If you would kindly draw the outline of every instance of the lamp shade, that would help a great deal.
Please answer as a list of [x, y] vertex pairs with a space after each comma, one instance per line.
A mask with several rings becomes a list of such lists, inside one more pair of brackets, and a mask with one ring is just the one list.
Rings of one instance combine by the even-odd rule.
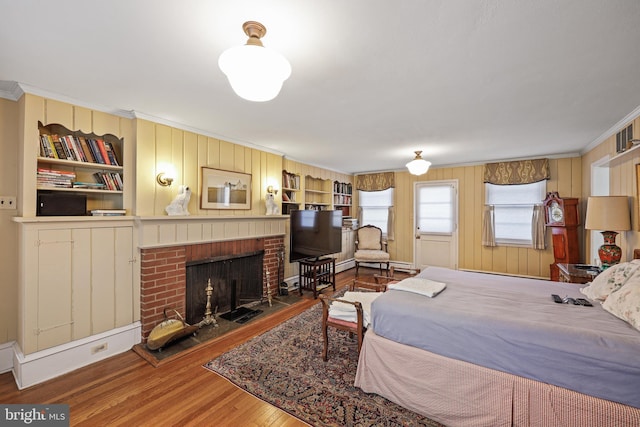
[[250, 20], [242, 26], [249, 38], [247, 44], [230, 48], [223, 52], [219, 58], [218, 63], [219, 67], [227, 77], [232, 88], [237, 95], [249, 101], [262, 102], [274, 99], [279, 93], [285, 80], [291, 75], [291, 67], [286, 58], [277, 52], [263, 46], [260, 39], [266, 32], [266, 28], [261, 24]]
[[630, 221], [630, 214], [627, 196], [593, 196], [588, 198], [585, 224], [585, 228], [589, 230], [600, 230], [623, 231], [630, 230], [631, 226]]
[[421, 156], [421, 151], [415, 151], [416, 156], [413, 160], [406, 164], [406, 166], [411, 174], [416, 175], [421, 175], [426, 173], [431, 165], [431, 162], [424, 160]]

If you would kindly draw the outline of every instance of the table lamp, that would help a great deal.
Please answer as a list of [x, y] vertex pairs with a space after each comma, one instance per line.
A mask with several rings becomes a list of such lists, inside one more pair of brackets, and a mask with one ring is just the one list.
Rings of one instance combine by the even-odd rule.
[[601, 231], [604, 239], [604, 243], [598, 250], [599, 257], [603, 268], [619, 263], [621, 259], [621, 248], [615, 244], [617, 231], [625, 231], [630, 230], [630, 214], [627, 196], [593, 196], [588, 198], [585, 224], [585, 228], [589, 230], [608, 230], [606, 231]]

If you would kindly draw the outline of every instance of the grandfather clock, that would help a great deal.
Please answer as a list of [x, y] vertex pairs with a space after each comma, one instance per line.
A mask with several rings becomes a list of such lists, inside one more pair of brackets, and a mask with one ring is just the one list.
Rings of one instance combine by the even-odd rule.
[[557, 192], [549, 192], [543, 202], [545, 214], [545, 224], [552, 230], [552, 239], [554, 258], [554, 263], [550, 265], [550, 276], [552, 281], [559, 281], [559, 276], [558, 263], [579, 263], [579, 253], [578, 230], [579, 223], [578, 202], [578, 198], [561, 198]]

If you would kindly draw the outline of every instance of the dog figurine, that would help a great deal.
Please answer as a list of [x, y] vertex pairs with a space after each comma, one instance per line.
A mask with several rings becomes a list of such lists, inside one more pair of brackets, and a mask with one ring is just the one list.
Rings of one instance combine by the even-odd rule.
[[276, 202], [275, 203], [275, 198], [273, 193], [268, 193], [267, 192], [265, 201], [266, 207], [266, 215], [275, 215], [279, 214], [279, 208]]
[[191, 191], [188, 186], [180, 185], [178, 191], [178, 193], [174, 199], [165, 209], [165, 210], [169, 216], [186, 216], [190, 215], [188, 208], [188, 204], [190, 200], [191, 195]]

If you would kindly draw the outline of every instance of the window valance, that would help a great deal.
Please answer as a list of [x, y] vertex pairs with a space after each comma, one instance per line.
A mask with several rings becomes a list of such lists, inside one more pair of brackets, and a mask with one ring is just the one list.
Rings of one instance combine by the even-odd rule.
[[484, 182], [499, 185], [509, 185], [528, 184], [550, 179], [549, 164], [549, 159], [535, 159], [529, 160], [491, 163], [485, 164], [484, 169]]
[[395, 176], [394, 172], [381, 172], [383, 173], [378, 173], [358, 175], [355, 178], [355, 182], [356, 190], [371, 191], [380, 191], [395, 187]]

